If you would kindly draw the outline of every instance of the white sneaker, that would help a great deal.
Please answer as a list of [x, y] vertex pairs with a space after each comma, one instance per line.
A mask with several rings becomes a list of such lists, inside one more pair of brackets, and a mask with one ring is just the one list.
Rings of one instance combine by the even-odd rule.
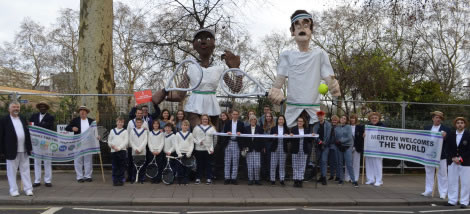
[[446, 199], [446, 195], [441, 195], [440, 198], [444, 200]]
[[14, 197], [18, 197], [19, 196], [19, 192], [12, 192], [14, 193], [10, 193], [10, 196]]
[[195, 184], [200, 184], [200, 179], [196, 179], [195, 182]]
[[421, 193], [422, 196], [429, 197], [432, 195], [432, 192], [425, 192]]
[[211, 179], [207, 179], [206, 184], [207, 185], [208, 185], [212, 184], [212, 180]]
[[374, 186], [379, 187], [383, 184], [381, 183], [375, 183]]
[[371, 185], [375, 183], [372, 181], [368, 181], [364, 184]]
[[29, 196], [33, 196], [33, 192], [30, 190], [28, 191], [26, 191], [26, 195]]

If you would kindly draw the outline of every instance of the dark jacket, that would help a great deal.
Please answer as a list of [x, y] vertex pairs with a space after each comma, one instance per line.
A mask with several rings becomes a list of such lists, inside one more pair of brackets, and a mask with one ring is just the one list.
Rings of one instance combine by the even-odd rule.
[[[288, 148], [287, 143], [288, 143], [288, 139], [277, 138], [273, 138], [275, 139], [271, 139], [272, 143], [271, 145], [270, 152], [276, 152], [276, 151], [278, 147], [278, 143], [281, 142], [283, 143], [283, 149], [284, 153], [287, 153]], [[276, 126], [271, 129], [271, 134], [279, 134], [279, 131], [278, 126]], [[290, 131], [287, 126], [284, 126], [283, 130], [283, 134], [290, 134]], [[282, 139], [282, 141], [280, 140]]]
[[[311, 152], [312, 146], [313, 138], [302, 138], [304, 139], [303, 144], [303, 150], [305, 154], [309, 154]], [[291, 139], [290, 140], [291, 144], [292, 154], [296, 154], [299, 152], [300, 138], [293, 138]], [[296, 126], [291, 129], [291, 134], [296, 135], [300, 134], [299, 133], [299, 131], [298, 126]], [[312, 133], [308, 127], [304, 129], [304, 135], [307, 135]]]
[[[159, 107], [159, 106], [154, 104], [153, 106], [155, 110], [155, 112], [150, 115], [149, 113], [149, 117], [150, 116], [152, 120], [158, 119], [160, 116], [161, 111]], [[133, 107], [129, 113], [129, 120], [131, 120], [135, 118], [136, 116], [136, 112], [137, 108], [135, 107]], [[151, 127], [150, 125], [149, 127]]]
[[[324, 125], [324, 138], [323, 142], [324, 144], [328, 144], [330, 140], [331, 134], [332, 130], [331, 132], [332, 127], [331, 123], [325, 120]], [[316, 122], [313, 126], [313, 133], [319, 134], [318, 131], [320, 127], [320, 123], [318, 122]]]
[[[236, 133], [232, 133], [232, 135], [235, 137], [223, 137], [223, 140], [221, 141], [222, 147], [223, 148], [225, 149], [231, 139], [237, 141], [237, 143], [240, 149], [242, 149], [241, 145], [240, 140], [237, 136], [236, 138]], [[227, 120], [222, 131], [223, 133], [232, 132], [232, 120]], [[244, 129], [244, 125], [242, 121], [238, 120], [237, 122], [237, 126], [236, 131], [242, 133]]]
[[[443, 143], [441, 153], [441, 160], [446, 159], [447, 157], [446, 153], [447, 149], [447, 137], [443, 139]], [[450, 128], [441, 124], [439, 130], [439, 132], [445, 131], [447, 133], [446, 137], [450, 132]], [[432, 129], [432, 125], [429, 125], [424, 127], [424, 130], [430, 130]]]
[[33, 122], [34, 124], [34, 126], [38, 126], [44, 128], [55, 131], [54, 130], [54, 116], [50, 115], [52, 114], [46, 113], [45, 115], [41, 121], [39, 121], [40, 114], [39, 112], [34, 114], [30, 117], [29, 122]]
[[[241, 138], [242, 146], [244, 148], [248, 148], [248, 152], [256, 151], [257, 152], [261, 152], [265, 146], [265, 140], [267, 140], [263, 138], [259, 138], [243, 137], [245, 138]], [[255, 134], [264, 134], [264, 131], [260, 126], [256, 125], [255, 130]], [[243, 132], [241, 133], [246, 134], [252, 134], [251, 129], [251, 125], [249, 126], [245, 126]]]
[[461, 166], [470, 166], [470, 131], [466, 130], [464, 132], [462, 138], [458, 147], [457, 148], [456, 136], [456, 132], [455, 130], [448, 133], [447, 137], [448, 141], [447, 152], [446, 151], [447, 157], [447, 162], [449, 166], [452, 162], [452, 158], [455, 157], [461, 157], [463, 161]]
[[[73, 133], [76, 135], [81, 133], [81, 118], [79, 117], [77, 117], [73, 119], [72, 120], [69, 124], [65, 129], [65, 130], [70, 132], [74, 131], [72, 129], [73, 127], [77, 127], [78, 129], [78, 131]], [[87, 118], [90, 125], [94, 120], [90, 118]]]
[[361, 125], [357, 125], [355, 126], [354, 135], [354, 147], [357, 152], [362, 153], [363, 153], [364, 147], [364, 138], [363, 133], [364, 135], [364, 130], [365, 126]]
[[[9, 114], [0, 119], [0, 154], [4, 154], [7, 160], [12, 160], [16, 159], [18, 143], [16, 142], [18, 141], [16, 133], [15, 128]], [[31, 155], [32, 147], [30, 134], [27, 123], [25, 119], [20, 117], [23, 127], [25, 135], [25, 150], [29, 156]]]

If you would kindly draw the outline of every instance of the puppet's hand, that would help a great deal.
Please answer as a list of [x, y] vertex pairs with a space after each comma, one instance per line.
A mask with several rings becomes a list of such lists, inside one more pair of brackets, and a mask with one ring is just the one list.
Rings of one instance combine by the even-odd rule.
[[334, 97], [338, 97], [341, 96], [340, 87], [338, 82], [335, 78], [334, 76], [331, 76], [325, 79], [328, 85], [328, 87], [332, 96]]
[[231, 51], [226, 50], [223, 52], [226, 52], [222, 55], [222, 59], [224, 59], [226, 63], [229, 68], [239, 68], [240, 64], [240, 56], [238, 56], [234, 55]]
[[284, 96], [281, 90], [282, 89], [274, 88], [275, 87], [271, 88], [268, 94], [268, 98], [270, 99], [272, 103], [279, 105], [284, 98]]
[[152, 101], [155, 105], [159, 105], [165, 98], [167, 93], [164, 89], [161, 89], [159, 90], [152, 95]]

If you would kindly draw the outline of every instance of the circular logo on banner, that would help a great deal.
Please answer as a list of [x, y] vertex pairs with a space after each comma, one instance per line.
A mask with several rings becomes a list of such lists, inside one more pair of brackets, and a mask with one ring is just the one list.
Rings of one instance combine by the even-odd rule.
[[58, 150], [58, 144], [54, 143], [51, 143], [49, 147], [50, 149], [50, 151], [55, 152]]
[[72, 151], [75, 147], [75, 145], [70, 145], [68, 148], [69, 151]]
[[59, 151], [63, 152], [67, 150], [67, 146], [63, 145], [62, 144], [59, 148]]
[[32, 146], [38, 146], [39, 144], [39, 140], [34, 138], [33, 140], [32, 138]]

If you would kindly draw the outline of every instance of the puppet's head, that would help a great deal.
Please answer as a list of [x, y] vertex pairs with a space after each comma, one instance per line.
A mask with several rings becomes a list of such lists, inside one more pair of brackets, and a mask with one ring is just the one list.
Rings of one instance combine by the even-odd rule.
[[193, 48], [197, 51], [201, 58], [208, 58], [212, 55], [215, 48], [215, 32], [209, 29], [202, 29], [195, 32], [193, 38]]
[[291, 28], [290, 26], [291, 35], [295, 37], [294, 38], [296, 42], [303, 42], [308, 41], [311, 39], [313, 28], [313, 22], [312, 15], [307, 12], [308, 11], [302, 10], [296, 10], [291, 16]]

